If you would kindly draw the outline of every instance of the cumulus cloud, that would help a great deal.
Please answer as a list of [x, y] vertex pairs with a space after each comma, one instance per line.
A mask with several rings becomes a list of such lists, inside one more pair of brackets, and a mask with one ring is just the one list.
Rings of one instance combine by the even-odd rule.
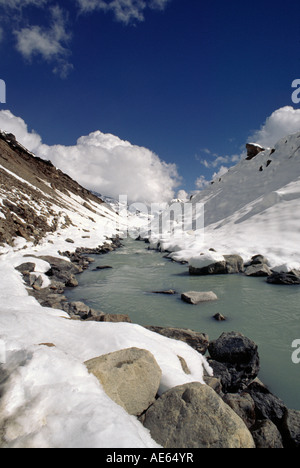
[[248, 139], [249, 142], [257, 143], [265, 147], [271, 147], [275, 145], [280, 139], [290, 134], [300, 131], [300, 109], [295, 109], [290, 106], [285, 106], [273, 112], [266, 120], [259, 130], [255, 131]]
[[4, 131], [7, 133], [12, 133], [17, 136], [18, 141], [30, 151], [35, 152], [38, 150], [42, 143], [41, 138], [38, 134], [33, 131], [29, 131], [28, 127], [22, 118], [14, 116], [9, 110], [2, 110], [0, 113], [0, 130]]
[[51, 160], [54, 165], [87, 188], [112, 197], [116, 198], [120, 195], [126, 195], [129, 202], [158, 203], [168, 201], [174, 197], [174, 189], [180, 185], [176, 165], [164, 163], [155, 153], [146, 148], [134, 145], [111, 134], [104, 134], [99, 131], [94, 132], [87, 136], [82, 136], [74, 146], [65, 146], [61, 145], [49, 146], [42, 143], [41, 137], [33, 131], [29, 132], [26, 124], [23, 119], [15, 117], [10, 111], [0, 111], [0, 129], [15, 134], [19, 142], [40, 157], [47, 160]]
[[51, 23], [49, 28], [43, 28], [39, 26], [34, 26], [23, 28], [19, 30], [15, 30], [14, 33], [17, 39], [17, 49], [26, 59], [31, 60], [35, 55], [39, 55], [47, 61], [55, 61], [55, 66], [53, 71], [63, 77], [66, 77], [72, 66], [67, 59], [69, 52], [65, 46], [69, 41], [71, 36], [66, 29], [66, 19], [63, 11], [59, 6], [55, 6], [50, 9]]

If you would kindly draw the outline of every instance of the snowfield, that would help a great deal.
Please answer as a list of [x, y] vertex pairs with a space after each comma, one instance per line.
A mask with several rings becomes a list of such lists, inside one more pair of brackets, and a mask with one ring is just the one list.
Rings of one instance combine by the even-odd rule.
[[[239, 254], [247, 262], [253, 255], [260, 254], [267, 258], [272, 269], [279, 271], [288, 271], [292, 269], [300, 269], [300, 253], [299, 249], [300, 227], [300, 132], [281, 139], [273, 149], [268, 149], [260, 153], [252, 160], [243, 160], [207, 188], [193, 197], [191, 204], [204, 206], [204, 220], [199, 219], [193, 220], [203, 224], [203, 229], [190, 230], [190, 224], [182, 221], [182, 216], [177, 216], [173, 236], [168, 235], [164, 232], [160, 233], [158, 227], [150, 237], [152, 248], [159, 244], [163, 250], [170, 251], [173, 259], [179, 261], [188, 261], [194, 266], [207, 265], [207, 259], [220, 259], [222, 255]], [[209, 249], [214, 249], [216, 253], [214, 257]]]

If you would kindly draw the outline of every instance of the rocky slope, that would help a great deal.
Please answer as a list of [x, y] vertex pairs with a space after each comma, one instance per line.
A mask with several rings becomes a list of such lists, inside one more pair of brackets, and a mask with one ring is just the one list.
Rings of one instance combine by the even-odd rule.
[[[87, 231], [94, 230], [99, 217], [109, 222], [118, 224], [119, 220], [115, 213], [98, 197], [91, 193], [54, 166], [50, 161], [45, 161], [35, 156], [18, 143], [13, 135], [0, 132], [0, 245], [7, 245], [12, 246], [17, 238], [37, 244], [49, 234], [59, 232], [59, 230], [74, 226], [81, 227]], [[91, 237], [82, 235], [86, 238]]]

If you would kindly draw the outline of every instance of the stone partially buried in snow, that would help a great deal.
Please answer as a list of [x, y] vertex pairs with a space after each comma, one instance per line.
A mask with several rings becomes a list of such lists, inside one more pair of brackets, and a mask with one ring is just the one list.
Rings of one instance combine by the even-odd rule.
[[207, 302], [214, 301], [218, 300], [218, 299], [217, 295], [213, 292], [212, 291], [204, 292], [191, 291], [189, 292], [182, 293], [181, 298], [184, 302], [186, 302], [190, 304], [196, 305], [203, 302]]
[[143, 413], [154, 401], [159, 388], [162, 372], [153, 355], [147, 350], [136, 348], [129, 348], [98, 357], [85, 362], [86, 367], [90, 373], [94, 374], [102, 385], [107, 395], [114, 401], [121, 406], [131, 415], [137, 416]]

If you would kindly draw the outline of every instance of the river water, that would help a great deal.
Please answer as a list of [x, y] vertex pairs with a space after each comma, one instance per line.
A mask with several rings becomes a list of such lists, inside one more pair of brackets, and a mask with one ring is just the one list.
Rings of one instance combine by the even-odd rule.
[[[189, 328], [209, 335], [210, 340], [218, 338], [223, 331], [238, 331], [253, 340], [258, 346], [261, 362], [260, 378], [274, 394], [281, 398], [289, 408], [300, 410], [300, 364], [292, 363], [293, 341], [300, 338], [300, 286], [283, 286], [269, 285], [264, 278], [252, 278], [241, 275], [189, 276], [187, 265], [177, 264], [163, 257], [167, 254], [148, 249], [147, 243], [126, 239], [123, 247], [107, 255], [95, 256], [95, 261], [86, 272], [78, 276], [79, 286], [66, 292], [68, 300], [85, 302], [92, 308], [113, 314], [128, 314], [133, 322], [142, 325], [153, 325], [167, 327]], [[184, 303], [181, 299], [181, 292], [192, 291], [215, 291], [219, 301], [199, 304], [195, 306]], [[176, 290], [176, 295], [153, 294], [152, 291], [170, 290]], [[218, 312], [228, 319], [224, 322], [217, 322], [212, 317]], [[94, 271], [96, 266], [108, 265], [113, 268]]]

